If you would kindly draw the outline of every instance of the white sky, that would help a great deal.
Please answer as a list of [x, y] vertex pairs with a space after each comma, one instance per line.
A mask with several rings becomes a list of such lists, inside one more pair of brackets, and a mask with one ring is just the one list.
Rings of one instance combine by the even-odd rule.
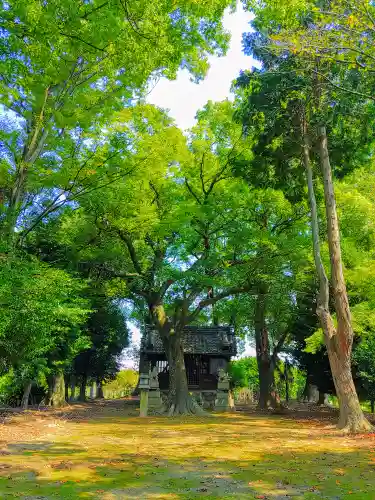
[[[149, 102], [167, 110], [170, 116], [174, 118], [178, 126], [184, 130], [194, 125], [196, 112], [200, 109], [209, 101], [220, 101], [230, 97], [230, 89], [232, 82], [239, 74], [241, 70], [251, 69], [255, 61], [249, 56], [245, 56], [242, 51], [242, 33], [249, 31], [250, 14], [245, 12], [240, 5], [235, 13], [226, 12], [224, 19], [224, 26], [231, 34], [230, 47], [225, 57], [210, 57], [210, 68], [206, 77], [203, 81], [198, 84], [191, 82], [189, 74], [186, 70], [179, 71], [177, 79], [173, 81], [163, 79], [158, 82], [147, 98]], [[134, 325], [128, 324], [132, 337], [132, 343], [139, 344], [140, 340], [140, 332]], [[242, 356], [255, 356], [255, 351], [247, 341], [245, 351]], [[123, 367], [133, 367], [133, 361], [126, 359], [126, 349], [123, 356]]]
[[192, 82], [187, 70], [179, 71], [177, 79], [173, 81], [163, 79], [159, 81], [149, 95], [147, 101], [168, 110], [170, 115], [175, 119], [178, 126], [182, 129], [187, 129], [194, 125], [196, 112], [204, 106], [209, 100], [220, 101], [230, 97], [230, 89], [232, 81], [239, 75], [240, 70], [251, 69], [254, 62], [250, 56], [245, 56], [242, 51], [242, 34], [249, 31], [249, 23], [252, 16], [239, 5], [237, 11], [232, 15], [228, 9], [224, 17], [224, 26], [231, 34], [230, 47], [225, 57], [209, 57], [210, 68], [205, 79], [198, 84]]

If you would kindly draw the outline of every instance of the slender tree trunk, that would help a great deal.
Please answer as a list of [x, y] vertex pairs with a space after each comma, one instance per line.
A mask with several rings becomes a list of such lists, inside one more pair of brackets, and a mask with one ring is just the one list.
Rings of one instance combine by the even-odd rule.
[[90, 389], [90, 399], [95, 399], [96, 397], [96, 383], [94, 380], [91, 384]]
[[289, 400], [289, 366], [287, 361], [285, 361], [284, 368], [285, 383], [286, 401], [288, 404]]
[[324, 190], [328, 230], [328, 239], [331, 263], [332, 282], [337, 320], [337, 328], [335, 328], [329, 309], [329, 288], [327, 276], [321, 258], [317, 209], [313, 183], [313, 176], [310, 160], [309, 145], [305, 121], [303, 127], [303, 156], [307, 179], [311, 217], [315, 265], [319, 279], [320, 287], [317, 302], [317, 314], [320, 320], [323, 330], [334, 383], [339, 402], [340, 412], [338, 427], [347, 432], [360, 432], [370, 430], [371, 426], [365, 418], [361, 409], [351, 373], [351, 355], [353, 336], [349, 306], [342, 266], [339, 229], [333, 185], [331, 168], [329, 158], [325, 127], [319, 127], [319, 148], [324, 184]]
[[97, 385], [96, 398], [99, 399], [104, 399], [104, 395], [102, 383], [101, 381], [97, 381]]
[[65, 377], [65, 401], [68, 401], [69, 399], [69, 381], [67, 377]]
[[266, 298], [267, 288], [261, 285], [256, 301], [254, 323], [256, 346], [256, 351], [259, 379], [259, 393], [258, 408], [263, 409], [267, 409], [269, 404], [271, 389], [271, 360], [268, 333], [265, 320], [266, 306]]
[[63, 406], [66, 404], [65, 395], [65, 389], [64, 374], [61, 370], [55, 374], [53, 382], [53, 391], [51, 399], [51, 405], [58, 408]]
[[47, 406], [51, 406], [52, 402], [53, 389], [54, 385], [54, 380], [52, 375], [49, 375], [47, 378], [48, 388], [47, 393], [44, 399], [45, 405]]
[[50, 90], [48, 86], [44, 93], [44, 100], [40, 108], [32, 114], [33, 118], [29, 124], [30, 130], [23, 150], [22, 157], [16, 167], [15, 178], [10, 194], [7, 210], [4, 221], [5, 229], [10, 240], [14, 240], [15, 231], [14, 231], [24, 197], [26, 184], [30, 169], [41, 153], [47, 136], [46, 120], [45, 113]]
[[22, 396], [21, 407], [23, 409], [27, 409], [28, 407], [30, 394], [32, 386], [32, 380], [31, 382], [30, 380], [25, 383], [24, 387], [23, 398]]
[[86, 392], [87, 380], [87, 376], [82, 376], [81, 382], [80, 385], [80, 390], [79, 399], [81, 402], [85, 402], [86, 400]]
[[75, 399], [76, 381], [76, 379], [74, 375], [72, 375], [70, 379], [70, 396], [69, 401], [74, 401]]
[[375, 402], [373, 399], [370, 401], [371, 409], [371, 413], [374, 414], [375, 406]]
[[[371, 426], [365, 418], [361, 409], [354, 383], [351, 370], [351, 357], [353, 338], [353, 332], [348, 298], [342, 264], [339, 227], [330, 161], [325, 126], [320, 126], [318, 132], [320, 157], [324, 183], [324, 191], [327, 221], [329, 250], [330, 256], [332, 283], [337, 323], [337, 327], [327, 331], [326, 340], [327, 348], [340, 407], [339, 427], [350, 432], [357, 432], [370, 429]], [[331, 321], [328, 326], [333, 326]]]

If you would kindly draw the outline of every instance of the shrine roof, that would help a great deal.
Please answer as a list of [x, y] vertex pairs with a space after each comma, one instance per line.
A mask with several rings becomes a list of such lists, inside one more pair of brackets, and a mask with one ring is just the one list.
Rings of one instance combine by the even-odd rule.
[[[232, 328], [227, 326], [186, 326], [183, 331], [182, 343], [185, 354], [206, 354], [232, 356], [237, 354], [236, 343], [234, 333]], [[149, 353], [164, 353], [164, 349], [161, 338], [153, 327], [147, 326], [144, 328], [145, 334], [142, 339], [141, 344], [142, 351]]]

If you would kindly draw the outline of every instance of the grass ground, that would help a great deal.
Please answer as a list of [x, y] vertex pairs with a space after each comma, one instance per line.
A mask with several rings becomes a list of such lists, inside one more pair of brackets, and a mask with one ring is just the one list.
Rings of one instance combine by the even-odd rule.
[[0, 427], [0, 498], [45, 499], [148, 499], [152, 500], [205, 499], [340, 499], [375, 500], [375, 436], [344, 437], [337, 434], [329, 420], [285, 417], [240, 413], [199, 418], [138, 418], [135, 407], [128, 407], [124, 401], [115, 405], [101, 406], [76, 406], [62, 414], [37, 412], [18, 415]]

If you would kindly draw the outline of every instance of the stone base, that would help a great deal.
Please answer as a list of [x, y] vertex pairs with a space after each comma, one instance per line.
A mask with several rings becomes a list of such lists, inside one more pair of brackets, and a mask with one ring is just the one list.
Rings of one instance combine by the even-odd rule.
[[148, 400], [148, 408], [150, 412], [155, 412], [159, 411], [163, 409], [163, 402], [159, 388], [155, 390], [151, 390], [149, 391]]
[[[191, 391], [193, 397], [199, 406], [206, 410], [219, 411], [217, 412], [235, 411], [234, 403], [233, 398], [230, 391], [204, 390], [200, 391], [198, 390], [196, 391]], [[163, 392], [158, 391], [162, 402], [166, 402], [167, 396], [167, 391], [161, 391]], [[151, 394], [155, 391], [150, 391], [149, 398], [154, 398]], [[223, 402], [220, 404], [218, 400], [219, 399]]]
[[213, 410], [215, 402], [216, 396], [216, 391], [195, 391], [192, 393], [195, 400], [203, 409], [212, 410]]
[[233, 399], [229, 391], [222, 391], [218, 390], [217, 393], [215, 401], [214, 411], [219, 412], [226, 412], [233, 411], [235, 410], [234, 405]]

